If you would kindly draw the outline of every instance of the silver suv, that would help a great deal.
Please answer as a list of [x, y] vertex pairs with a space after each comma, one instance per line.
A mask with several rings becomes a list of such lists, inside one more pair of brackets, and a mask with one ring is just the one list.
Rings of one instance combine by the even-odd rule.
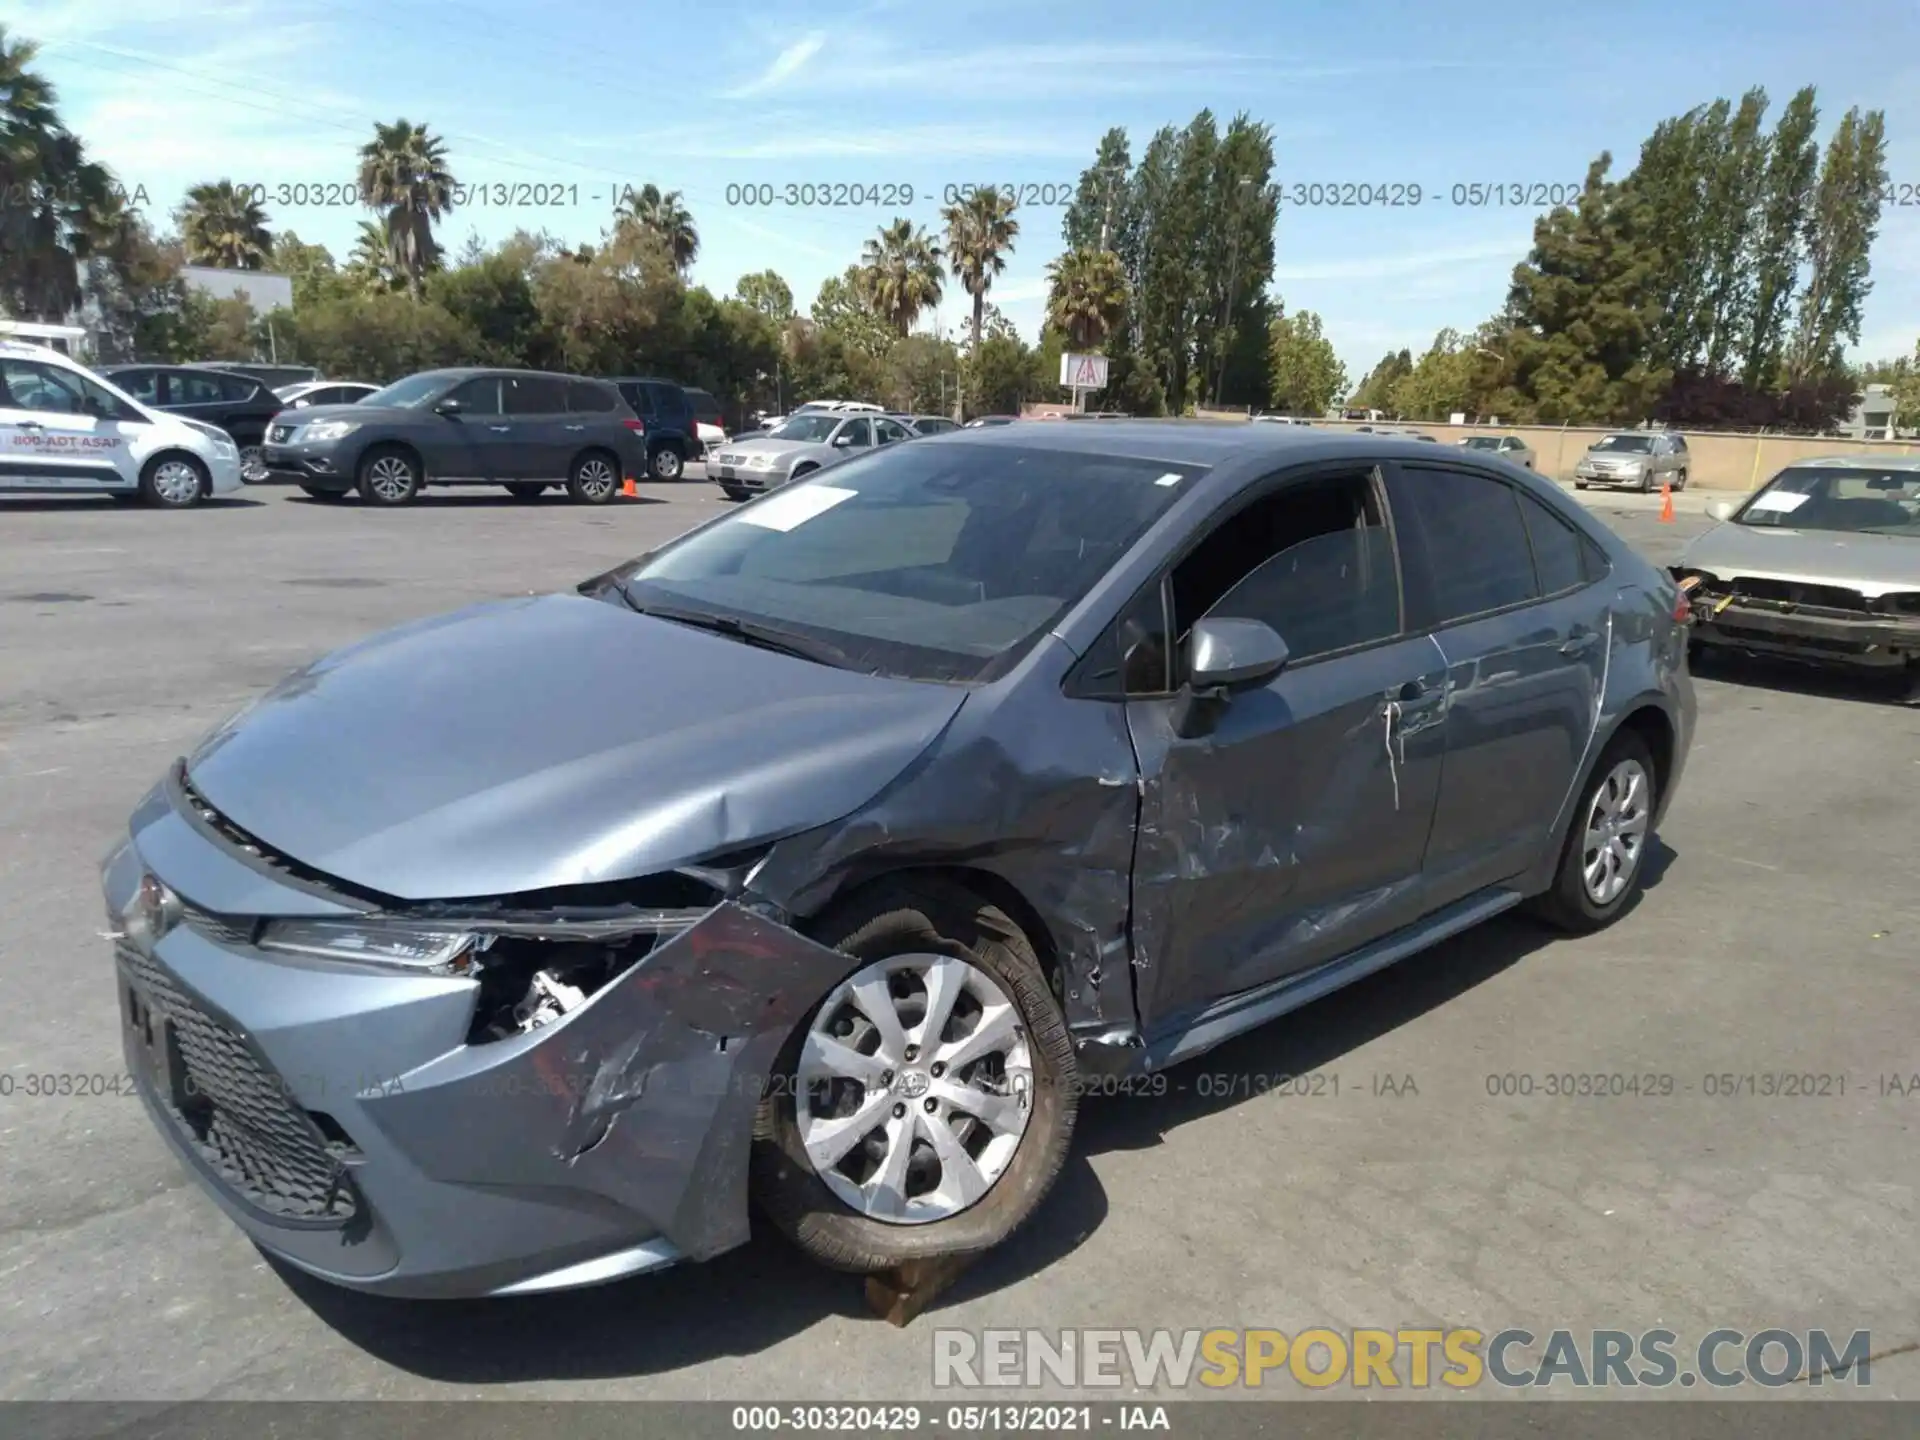
[[1690, 460], [1683, 435], [1660, 431], [1621, 431], [1605, 436], [1590, 447], [1575, 468], [1575, 487], [1582, 490], [1597, 484], [1629, 487], [1646, 493], [1668, 483], [1676, 492], [1685, 488]]

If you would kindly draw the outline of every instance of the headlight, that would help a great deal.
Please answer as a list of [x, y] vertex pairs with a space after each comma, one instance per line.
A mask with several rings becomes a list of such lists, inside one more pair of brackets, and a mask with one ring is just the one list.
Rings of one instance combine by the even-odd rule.
[[764, 470], [773, 468], [775, 458], [772, 454], [764, 453], [757, 453], [750, 455], [747, 461], [748, 468]]
[[342, 420], [321, 420], [306, 427], [302, 438], [313, 441], [330, 441], [342, 438], [360, 428], [361, 422]]
[[178, 896], [151, 874], [144, 874], [141, 879], [139, 887], [119, 917], [119, 925], [124, 938], [143, 948], [150, 948], [174, 928], [183, 917], [184, 907]]
[[388, 966], [425, 973], [460, 974], [472, 968], [471, 952], [481, 938], [472, 931], [378, 922], [283, 920], [269, 923], [256, 947], [266, 951]]

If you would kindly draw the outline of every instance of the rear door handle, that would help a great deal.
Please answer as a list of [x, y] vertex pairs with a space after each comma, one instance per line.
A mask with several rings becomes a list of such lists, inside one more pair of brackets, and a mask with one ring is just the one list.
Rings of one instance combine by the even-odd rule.
[[489, 425], [489, 430], [495, 433], [508, 433], [512, 428], [508, 425]]
[[1576, 634], [1561, 645], [1560, 654], [1570, 657], [1581, 655], [1592, 649], [1599, 639], [1597, 632], [1591, 631], [1583, 631]]
[[44, 426], [42, 423], [33, 421], [21, 421], [16, 423], [16, 428], [22, 430], [39, 432], [44, 430]]
[[582, 424], [570, 424], [563, 427], [570, 432], [578, 432], [583, 431], [586, 427]]

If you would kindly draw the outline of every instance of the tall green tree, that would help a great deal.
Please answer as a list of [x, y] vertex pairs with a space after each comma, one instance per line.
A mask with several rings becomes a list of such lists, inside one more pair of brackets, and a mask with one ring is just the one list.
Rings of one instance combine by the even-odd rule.
[[1215, 403], [1259, 404], [1266, 399], [1264, 365], [1254, 371], [1231, 393], [1226, 384], [1236, 353], [1243, 353], [1242, 337], [1252, 335], [1257, 357], [1266, 340], [1265, 292], [1273, 274], [1279, 191], [1270, 182], [1274, 156], [1270, 129], [1242, 113], [1230, 122], [1213, 152], [1201, 244], [1203, 263], [1194, 339], [1196, 366], [1200, 369], [1204, 393], [1210, 393]]
[[1123, 128], [1109, 129], [1100, 141], [1093, 164], [1081, 173], [1073, 200], [1062, 218], [1062, 239], [1066, 250], [1123, 250], [1119, 237], [1132, 231], [1129, 180], [1132, 169], [1128, 136]]
[[1802, 262], [1818, 168], [1818, 148], [1814, 137], [1819, 115], [1813, 86], [1796, 91], [1768, 138], [1758, 215], [1752, 239], [1753, 293], [1743, 328], [1744, 350], [1737, 364], [1744, 387], [1753, 391], [1773, 383], [1783, 368], [1787, 334], [1799, 271]]
[[1849, 109], [1830, 140], [1820, 171], [1807, 236], [1808, 278], [1800, 302], [1796, 328], [1788, 356], [1789, 379], [1797, 384], [1840, 369], [1843, 346], [1858, 339], [1864, 302], [1870, 290], [1870, 249], [1877, 233], [1887, 176], [1884, 113]]
[[1321, 317], [1310, 310], [1274, 316], [1269, 328], [1271, 387], [1266, 401], [1276, 412], [1301, 416], [1321, 416], [1346, 392], [1348, 376], [1324, 332]]
[[854, 350], [876, 357], [884, 354], [891, 344], [895, 334], [891, 321], [876, 310], [870, 296], [866, 272], [858, 265], [853, 265], [840, 277], [830, 277], [822, 283], [810, 311], [813, 326]]
[[794, 298], [791, 288], [779, 274], [770, 268], [756, 273], [744, 275], [736, 282], [735, 293], [740, 301], [773, 320], [783, 323], [794, 316]]
[[1110, 252], [1074, 249], [1056, 258], [1048, 267], [1047, 326], [1063, 335], [1076, 353], [1101, 349], [1120, 327], [1126, 316], [1128, 303], [1127, 279], [1117, 256]]
[[226, 179], [192, 186], [175, 218], [190, 264], [251, 271], [265, 270], [272, 259], [274, 239], [269, 229], [266, 214], [251, 191]]
[[283, 231], [274, 239], [271, 269], [292, 281], [294, 308], [298, 309], [318, 303], [327, 296], [344, 293], [345, 285], [337, 262], [325, 245], [305, 243], [294, 231]]
[[21, 319], [64, 321], [81, 303], [83, 270], [90, 257], [108, 247], [128, 218], [109, 170], [87, 159], [84, 144], [60, 122], [55, 88], [33, 68], [39, 50], [33, 42], [14, 38], [0, 23], [0, 308]]
[[994, 280], [1005, 270], [1006, 262], [1021, 229], [1014, 215], [1014, 198], [992, 185], [979, 187], [944, 209], [942, 216], [945, 226], [945, 254], [952, 271], [972, 300], [971, 342], [975, 347], [981, 343], [987, 294]]
[[891, 324], [899, 336], [906, 336], [921, 313], [938, 305], [943, 291], [941, 246], [921, 227], [915, 226], [910, 219], [898, 218], [864, 243], [861, 262], [862, 284], [871, 307]]
[[376, 223], [361, 221], [358, 225], [355, 241], [342, 273], [352, 289], [360, 293], [380, 293], [406, 288], [406, 275], [396, 263], [387, 233]]
[[1388, 352], [1367, 374], [1352, 394], [1350, 403], [1353, 407], [1390, 413], [1394, 388], [1403, 377], [1411, 373], [1414, 363], [1408, 349]]
[[616, 227], [635, 226], [661, 240], [669, 250], [675, 270], [684, 278], [699, 252], [700, 242], [697, 228], [678, 191], [662, 192], [658, 186], [648, 182], [638, 190], [626, 189], [616, 214]]
[[357, 180], [362, 203], [382, 216], [384, 236], [393, 267], [403, 275], [414, 299], [420, 298], [424, 276], [440, 264], [440, 251], [432, 228], [454, 209], [457, 183], [449, 168], [445, 144], [422, 124], [412, 124], [402, 118], [390, 124], [375, 123], [375, 138], [360, 149]]

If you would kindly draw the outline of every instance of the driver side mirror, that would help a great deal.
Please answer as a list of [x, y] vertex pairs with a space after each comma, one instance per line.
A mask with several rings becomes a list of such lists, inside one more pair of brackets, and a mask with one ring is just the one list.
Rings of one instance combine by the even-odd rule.
[[448, 397], [437, 402], [433, 407], [436, 413], [452, 418], [457, 417], [463, 412], [465, 408], [462, 402], [456, 398]]
[[1234, 692], [1257, 688], [1282, 673], [1291, 655], [1282, 637], [1262, 621], [1244, 618], [1203, 619], [1194, 625], [1188, 638], [1188, 678], [1177, 699], [1173, 719], [1175, 734], [1188, 739], [1207, 733]]
[[1711, 503], [1708, 507], [1708, 513], [1711, 518], [1717, 521], [1726, 521], [1731, 519], [1737, 509], [1736, 505], [1732, 502], [1722, 500]]
[[849, 434], [844, 434], [835, 438], [832, 443], [835, 448], [851, 448], [853, 444], [853, 437]]

